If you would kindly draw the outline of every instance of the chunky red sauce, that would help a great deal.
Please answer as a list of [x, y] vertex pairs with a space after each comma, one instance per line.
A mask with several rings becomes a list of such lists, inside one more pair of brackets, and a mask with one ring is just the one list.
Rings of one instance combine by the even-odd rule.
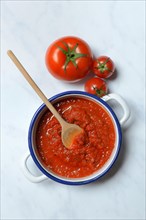
[[41, 158], [42, 162], [47, 168], [55, 173], [65, 177], [75, 178], [88, 176], [102, 167], [106, 162], [109, 158], [112, 152], [115, 145], [115, 133], [114, 126], [108, 114], [100, 105], [88, 100], [80, 98], [71, 98], [59, 102], [55, 104], [55, 107], [64, 119], [70, 123], [74, 123], [78, 125], [84, 129], [84, 134], [77, 137], [73, 144], [73, 149], [66, 149], [63, 145], [61, 139], [61, 127], [59, 123], [53, 115], [48, 111], [43, 115], [38, 125], [37, 130], [36, 141], [38, 152]]

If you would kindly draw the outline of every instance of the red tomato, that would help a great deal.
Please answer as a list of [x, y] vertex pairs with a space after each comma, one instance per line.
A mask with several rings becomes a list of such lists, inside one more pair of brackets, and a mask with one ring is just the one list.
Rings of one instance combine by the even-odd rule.
[[84, 87], [85, 91], [91, 94], [98, 95], [96, 96], [101, 97], [107, 94], [107, 86], [105, 81], [99, 78], [95, 78], [97, 77], [93, 78], [92, 78], [87, 81], [86, 82]]
[[93, 63], [93, 72], [99, 77], [103, 78], [107, 78], [111, 76], [114, 72], [115, 70], [115, 66], [113, 62], [109, 57], [105, 56], [101, 56], [97, 58]]
[[57, 40], [51, 44], [47, 50], [45, 59], [46, 63], [46, 65], [50, 73], [55, 77], [62, 80], [71, 81], [76, 81], [81, 79], [87, 75], [91, 69], [92, 67], [92, 53], [87, 43], [81, 39], [76, 37], [68, 36]]

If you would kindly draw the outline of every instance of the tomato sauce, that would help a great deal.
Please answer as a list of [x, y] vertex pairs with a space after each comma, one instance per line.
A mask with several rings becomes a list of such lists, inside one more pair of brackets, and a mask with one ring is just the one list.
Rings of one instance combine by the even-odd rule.
[[52, 171], [57, 174], [64, 177], [73, 178], [77, 178], [84, 177], [90, 175], [102, 167], [106, 163], [110, 156], [112, 152], [115, 145], [115, 131], [114, 126], [110, 117], [108, 113], [98, 104], [88, 100], [81, 98], [71, 98], [60, 101], [54, 105], [57, 110], [60, 114], [66, 121], [70, 123], [74, 123], [78, 125], [84, 129], [84, 133], [76, 138], [71, 149], [68, 149], [63, 146], [61, 139], [61, 127], [59, 123], [49, 110], [47, 110], [41, 119], [38, 125], [36, 133], [36, 141], [37, 149], [41, 159], [41, 161], [47, 169]]

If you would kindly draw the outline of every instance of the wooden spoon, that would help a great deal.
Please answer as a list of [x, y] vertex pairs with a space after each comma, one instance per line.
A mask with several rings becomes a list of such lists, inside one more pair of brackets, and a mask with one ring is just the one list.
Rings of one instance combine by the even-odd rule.
[[8, 53], [8, 57], [9, 56], [16, 66], [20, 71], [31, 86], [42, 100], [46, 105], [48, 108], [56, 118], [58, 120], [62, 127], [62, 134], [61, 132], [62, 141], [64, 145], [66, 148], [70, 148], [70, 147], [73, 142], [74, 138], [78, 135], [83, 132], [83, 129], [81, 128], [77, 125], [68, 123], [64, 120], [53, 106], [48, 100], [47, 98], [36, 84], [25, 69], [17, 58], [11, 50], [8, 50], [7, 55]]

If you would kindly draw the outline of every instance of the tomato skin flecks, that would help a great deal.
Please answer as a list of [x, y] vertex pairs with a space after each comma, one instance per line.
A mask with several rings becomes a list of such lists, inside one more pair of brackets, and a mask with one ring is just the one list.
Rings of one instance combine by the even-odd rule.
[[59, 102], [54, 105], [64, 119], [70, 123], [74, 123], [80, 126], [84, 130], [83, 134], [76, 139], [71, 149], [68, 149], [63, 146], [61, 139], [61, 127], [59, 123], [55, 117], [47, 110], [40, 120], [37, 129], [36, 135], [36, 139], [37, 149], [41, 159], [41, 163], [49, 170], [61, 176], [71, 178], [78, 178], [87, 176], [93, 173], [101, 168], [106, 162], [109, 158], [112, 152], [115, 145], [115, 131], [113, 123], [110, 117], [106, 111], [100, 105], [88, 100], [81, 98], [69, 98]]

